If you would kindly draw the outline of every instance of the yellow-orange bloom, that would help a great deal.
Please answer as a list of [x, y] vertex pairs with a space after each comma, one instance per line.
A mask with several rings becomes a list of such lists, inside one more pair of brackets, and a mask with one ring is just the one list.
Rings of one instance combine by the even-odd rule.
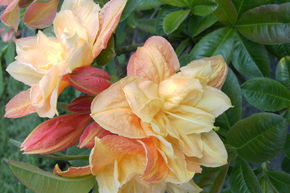
[[53, 117], [57, 112], [56, 106], [57, 104], [57, 97], [68, 84], [64, 76], [77, 68], [90, 65], [94, 59], [107, 45], [108, 41], [112, 34], [118, 23], [123, 9], [127, 0], [110, 0], [102, 9], [92, 0], [65, 0], [60, 11], [57, 15], [54, 21], [54, 29], [56, 37], [48, 37], [40, 31], [36, 37], [23, 38], [16, 41], [17, 51], [16, 61], [10, 64], [7, 69], [10, 75], [16, 79], [32, 87], [26, 91], [20, 92], [21, 96], [16, 96], [6, 105], [6, 117], [13, 118], [24, 116], [28, 114], [36, 112], [42, 117]]
[[[146, 139], [153, 136], [158, 139], [159, 143], [156, 147], [162, 154], [167, 162], [167, 168], [171, 168], [171, 171], [175, 176], [174, 180], [169, 173], [162, 182], [184, 183], [188, 181], [193, 177], [194, 173], [200, 170], [199, 166], [217, 167], [227, 163], [227, 153], [223, 143], [213, 129], [215, 118], [232, 106], [230, 100], [220, 89], [226, 77], [228, 67], [221, 56], [216, 56], [193, 61], [186, 66], [179, 69], [179, 61], [171, 45], [163, 37], [151, 37], [146, 42], [144, 46], [139, 48], [135, 54], [131, 56], [128, 66], [128, 76], [117, 82], [103, 92], [96, 96], [91, 106], [91, 116], [101, 127], [117, 135], [133, 139]], [[172, 163], [173, 157], [183, 157], [186, 162], [185, 167], [180, 167], [181, 163]], [[92, 167], [98, 167], [99, 163], [91, 161]], [[106, 183], [112, 184], [112, 179], [105, 179]], [[175, 166], [176, 170], [172, 170]]]

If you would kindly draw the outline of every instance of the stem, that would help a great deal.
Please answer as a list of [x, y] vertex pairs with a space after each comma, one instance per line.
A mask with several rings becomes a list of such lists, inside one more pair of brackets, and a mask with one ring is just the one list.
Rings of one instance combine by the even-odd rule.
[[125, 46], [123, 46], [118, 49], [117, 49], [116, 53], [118, 56], [126, 53], [134, 51], [139, 47], [143, 45], [142, 43], [138, 43], [136, 44]]

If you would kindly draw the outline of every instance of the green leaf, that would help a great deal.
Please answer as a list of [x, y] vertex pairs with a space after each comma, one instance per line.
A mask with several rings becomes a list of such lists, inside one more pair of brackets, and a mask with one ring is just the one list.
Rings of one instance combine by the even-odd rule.
[[231, 0], [216, 0], [217, 4], [218, 2], [218, 8], [215, 10], [214, 14], [218, 17], [219, 21], [225, 24], [229, 25], [233, 25], [237, 22], [238, 16], [237, 10], [236, 9], [234, 5]]
[[4, 57], [6, 65], [12, 63], [14, 60], [16, 52], [15, 51], [16, 49], [15, 44], [14, 42], [10, 42], [9, 41], [8, 46], [5, 52]]
[[287, 157], [290, 159], [290, 134], [288, 134], [287, 137], [284, 149], [284, 151]]
[[139, 5], [142, 3], [142, 0], [127, 0], [127, 2], [122, 14], [120, 21], [121, 22], [125, 20], [137, 7]]
[[202, 16], [206, 16], [212, 13], [216, 10], [218, 6], [215, 0], [193, 0], [191, 1], [192, 13], [195, 15]]
[[266, 173], [267, 174], [272, 184], [279, 192], [280, 193], [284, 193], [289, 192], [290, 188], [290, 175], [284, 172], [270, 171]]
[[161, 3], [162, 1], [162, 3], [174, 6], [181, 7], [188, 7], [188, 0], [160, 0]]
[[102, 51], [96, 59], [97, 64], [100, 65], [106, 65], [108, 63], [116, 56], [115, 49], [114, 37], [111, 37], [109, 41], [106, 49]]
[[278, 193], [276, 189], [275, 191], [275, 189], [269, 180], [267, 176], [262, 176], [259, 180], [261, 187], [263, 193]]
[[228, 130], [233, 125], [238, 121], [240, 120], [242, 111], [242, 96], [241, 92], [240, 85], [237, 78], [231, 69], [228, 69], [228, 73], [227, 78], [222, 88], [222, 91], [228, 95], [230, 97], [233, 107], [225, 112], [220, 116], [218, 117], [217, 122], [218, 123], [224, 128]]
[[229, 132], [228, 137], [228, 143], [235, 147], [239, 155], [244, 158], [250, 161], [257, 162], [264, 162], [273, 158], [282, 150], [285, 143], [287, 130], [286, 124], [287, 126], [286, 120], [282, 117], [278, 115], [270, 113], [259, 113], [251, 116], [238, 122], [233, 126]]
[[204, 57], [208, 57], [217, 55], [221, 54], [225, 59], [228, 62], [230, 62], [233, 48], [234, 33], [233, 29], [229, 28], [225, 27], [227, 28], [221, 28], [210, 33], [203, 37], [195, 46], [190, 53], [192, 59], [198, 59]]
[[284, 171], [288, 173], [290, 173], [290, 159], [288, 157], [284, 157], [284, 159], [283, 159], [281, 167], [283, 170]]
[[216, 168], [204, 168], [201, 174], [196, 175], [195, 177], [195, 181], [198, 185], [200, 187], [203, 189], [203, 192], [210, 193], [216, 193], [220, 192], [223, 186], [229, 167], [229, 165], [227, 165], [222, 167]]
[[248, 103], [257, 108], [266, 111], [277, 111], [281, 110], [290, 106], [290, 92], [287, 88], [277, 81], [271, 79], [265, 78], [255, 78], [257, 79], [253, 79], [246, 82], [242, 85], [242, 90], [243, 94], [248, 102]]
[[210, 27], [217, 22], [217, 17], [212, 14], [213, 15], [211, 15], [204, 17], [194, 16], [196, 17], [190, 17], [190, 20], [188, 24], [187, 34], [193, 38], [200, 34], [202, 32]]
[[163, 21], [163, 29], [166, 34], [169, 34], [175, 31], [187, 17], [189, 15], [190, 11], [191, 10], [176, 10], [178, 11], [174, 11], [165, 16], [164, 20]]
[[239, 35], [237, 35], [235, 40], [235, 44], [233, 54], [233, 60], [232, 62], [236, 70], [238, 71], [245, 76], [251, 78], [265, 76], [269, 76], [270, 66], [269, 57], [266, 48], [262, 45], [257, 44], [246, 39]]
[[4, 90], [4, 84], [5, 84], [3, 80], [3, 73], [2, 66], [0, 63], [0, 99], [2, 95]]
[[145, 1], [139, 1], [139, 3], [137, 7], [136, 6], [136, 10], [142, 11], [144, 10], [148, 10], [159, 7], [161, 4], [162, 3], [158, 0], [147, 0]]
[[76, 178], [66, 178], [57, 176], [31, 165], [11, 160], [7, 160], [9, 166], [13, 173], [23, 184], [36, 193], [62, 193], [66, 192], [73, 193], [88, 193], [92, 189], [96, 182], [94, 176], [88, 176]]
[[289, 15], [290, 7], [290, 3], [283, 3], [285, 4], [266, 5], [258, 7], [248, 11], [242, 15], [237, 25], [237, 29], [246, 37], [251, 40], [263, 44], [271, 44], [290, 43], [290, 13]]
[[276, 79], [283, 84], [288, 87], [290, 87], [290, 56], [285, 56], [287, 57], [282, 58], [278, 64], [276, 68]]
[[231, 173], [229, 179], [230, 185], [232, 192], [237, 193], [262, 193], [261, 188], [258, 182], [258, 180], [249, 164], [243, 160], [238, 160]]
[[273, 54], [280, 59], [281, 58], [286, 56], [290, 56], [290, 43], [284, 43], [286, 44], [272, 45], [268, 45], [267, 47], [272, 54]]

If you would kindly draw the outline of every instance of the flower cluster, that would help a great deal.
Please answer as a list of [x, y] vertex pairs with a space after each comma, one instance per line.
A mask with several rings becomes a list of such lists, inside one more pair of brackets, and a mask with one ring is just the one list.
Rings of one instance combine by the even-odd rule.
[[21, 147], [26, 154], [41, 154], [57, 152], [69, 147], [79, 142], [78, 148], [91, 148], [89, 165], [82, 167], [71, 167], [63, 172], [57, 164], [53, 172], [58, 175], [68, 177], [77, 177], [87, 175], [94, 175], [97, 180], [100, 193], [176, 193], [201, 192], [200, 188], [191, 180], [196, 173], [202, 172], [201, 166], [212, 167], [217, 167], [227, 163], [227, 153], [223, 143], [214, 130], [215, 118], [231, 107], [230, 99], [220, 90], [227, 75], [227, 65], [221, 56], [217, 56], [195, 60], [180, 69], [179, 60], [171, 45], [166, 39], [156, 36], [149, 38], [130, 58], [127, 68], [127, 76], [111, 85], [109, 75], [100, 69], [90, 66], [92, 62], [105, 47], [120, 18], [123, 9], [126, 4], [126, 0], [111, 0], [101, 9], [91, 0], [65, 0], [61, 10], [57, 15], [54, 21], [55, 38], [47, 37], [41, 32], [35, 37], [17, 40], [17, 54], [16, 61], [9, 65], [7, 71], [16, 79], [28, 84], [31, 88], [14, 97], [7, 105], [6, 116], [14, 118], [37, 112], [40, 116], [53, 117], [57, 112], [56, 107], [57, 97], [66, 86], [71, 85], [90, 96], [81, 96], [68, 105], [68, 109], [71, 113], [53, 118], [41, 124], [26, 138]]

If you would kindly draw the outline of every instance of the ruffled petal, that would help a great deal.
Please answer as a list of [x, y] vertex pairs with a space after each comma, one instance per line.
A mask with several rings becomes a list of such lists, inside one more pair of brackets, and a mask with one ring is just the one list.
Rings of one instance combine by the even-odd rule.
[[166, 191], [169, 193], [199, 193], [203, 190], [201, 188], [196, 185], [193, 181], [190, 181], [190, 182], [182, 184], [175, 184], [169, 183], [168, 182]]
[[93, 48], [93, 53], [96, 58], [102, 50], [106, 48], [109, 40], [111, 36], [118, 24], [119, 23], [122, 12], [126, 4], [127, 0], [110, 0], [109, 2], [105, 4], [101, 11], [100, 20], [100, 26], [96, 41]]
[[228, 96], [218, 89], [211, 87], [205, 87], [204, 90], [203, 96], [199, 102], [196, 106], [196, 107], [201, 109], [212, 114], [216, 117], [217, 117], [227, 110], [228, 109], [232, 107], [230, 99]]
[[123, 90], [125, 94], [127, 100], [132, 110], [132, 112], [136, 114], [142, 121], [147, 122], [151, 122], [153, 118], [160, 110], [163, 104], [163, 101], [159, 98], [158, 93], [158, 85], [153, 83], [152, 81], [136, 79], [136, 80], [131, 82], [124, 86]]
[[[70, 1], [65, 1], [62, 5], [61, 12], [63, 12], [66, 10], [70, 10], [73, 15], [77, 17], [77, 21], [79, 21], [81, 25], [85, 28], [88, 34], [89, 38], [89, 42], [94, 43], [97, 33], [98, 35], [99, 27], [99, 16], [100, 8], [98, 4], [97, 4], [92, 0], [68, 0]], [[75, 26], [78, 27], [80, 26]]]
[[43, 75], [37, 72], [33, 69], [32, 68], [17, 61], [15, 61], [10, 64], [9, 65], [6, 70], [13, 78], [26, 84], [30, 86], [34, 85], [32, 84], [37, 84], [41, 79]]
[[32, 106], [30, 98], [30, 89], [21, 92], [15, 96], [6, 104], [5, 111], [5, 117], [10, 118], [16, 118], [28, 115], [29, 114], [36, 112], [36, 109]]
[[141, 77], [154, 82], [158, 83], [167, 78], [176, 72], [179, 68], [179, 62], [177, 56], [169, 42], [165, 39], [161, 37], [157, 36], [153, 36], [147, 40], [143, 46], [138, 48], [136, 53], [132, 55], [130, 59], [127, 67], [127, 71], [129, 76], [136, 76]]
[[187, 65], [181, 68], [181, 73], [192, 76], [193, 77], [198, 79], [202, 82], [210, 86], [217, 88], [221, 88], [226, 78], [227, 74], [227, 65], [222, 56], [218, 55], [219, 56], [216, 56], [195, 60], [191, 62]]
[[187, 106], [179, 106], [179, 107], [175, 109], [176, 110], [170, 112], [166, 112], [168, 118], [170, 122], [171, 127], [174, 129], [178, 130], [178, 132], [182, 135], [186, 135], [196, 133], [207, 132], [211, 130], [214, 126], [215, 117], [210, 113], [205, 111], [198, 108]]
[[125, 137], [136, 138], [142, 138], [146, 136], [141, 126], [140, 120], [132, 111], [126, 99], [125, 95], [123, 91], [124, 86], [133, 81], [135, 78], [125, 78], [119, 81], [108, 88], [101, 93], [96, 96], [92, 103], [91, 108], [91, 115], [94, 120], [101, 126], [105, 129], [111, 132]]
[[203, 156], [200, 160], [201, 165], [209, 167], [218, 167], [227, 164], [227, 160], [228, 156], [227, 152], [223, 143], [219, 137], [214, 131], [210, 131], [210, 132], [202, 134], [203, 148]]

